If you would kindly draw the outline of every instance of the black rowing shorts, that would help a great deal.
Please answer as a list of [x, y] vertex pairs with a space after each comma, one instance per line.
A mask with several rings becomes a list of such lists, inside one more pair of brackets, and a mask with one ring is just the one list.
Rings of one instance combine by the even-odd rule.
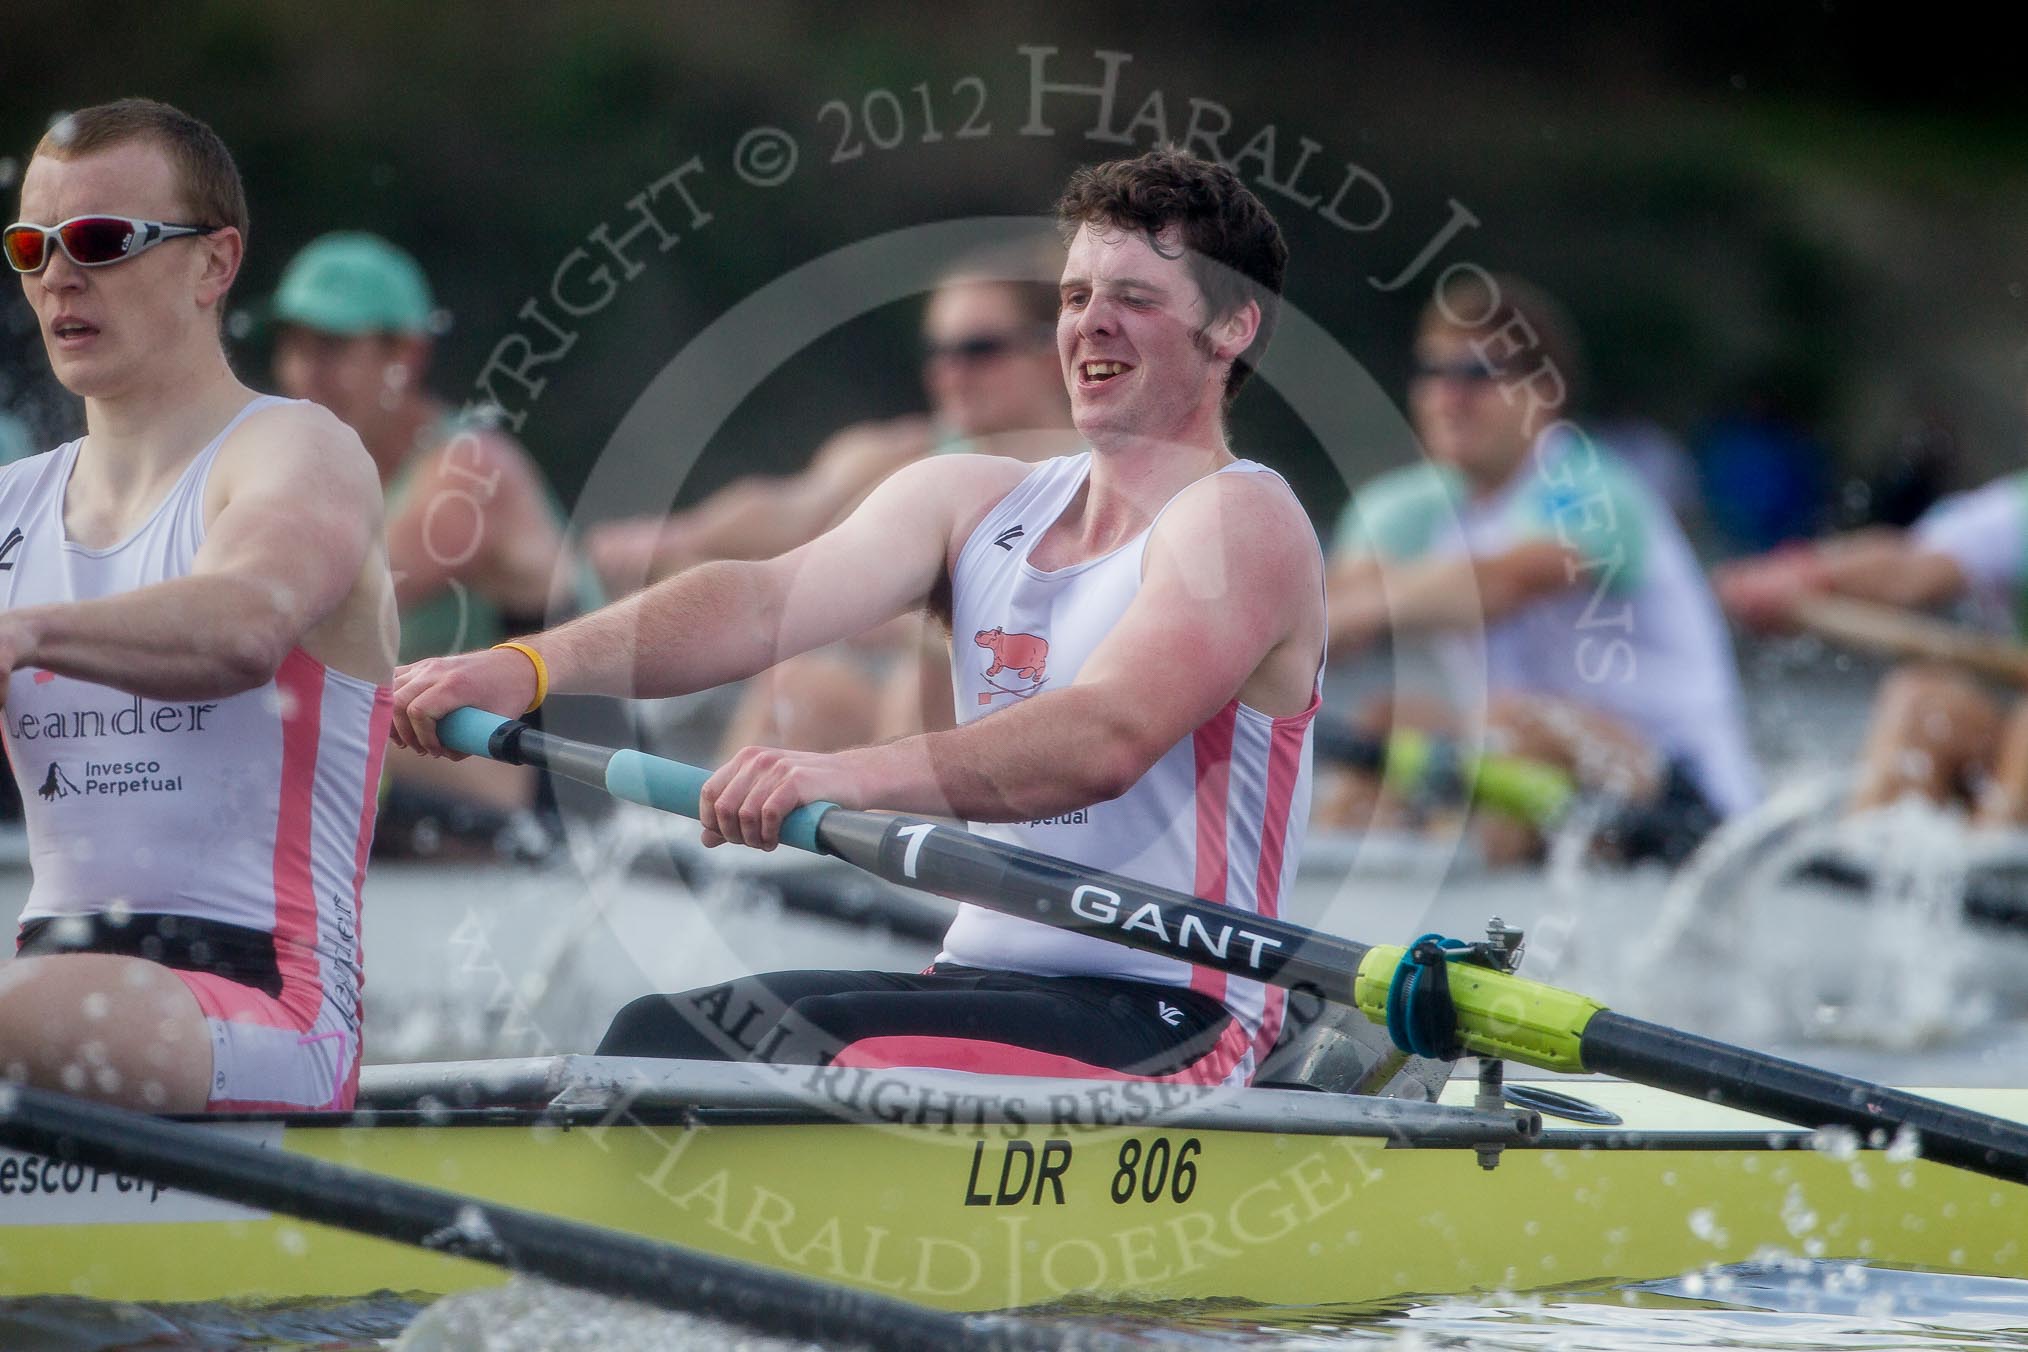
[[1046, 977], [941, 964], [921, 974], [839, 971], [799, 971], [759, 974], [679, 994], [644, 996], [620, 1010], [598, 1048], [599, 1055], [947, 1069], [1013, 1075], [1147, 1079], [1218, 1083], [1225, 1078], [1231, 1016], [1216, 999], [1184, 988], [1098, 977]]
[[210, 973], [258, 990], [271, 997], [279, 997], [283, 986], [273, 934], [209, 919], [171, 914], [137, 913], [116, 917], [103, 912], [61, 917], [43, 917], [22, 922], [17, 935], [17, 957], [31, 957], [67, 953], [89, 953], [139, 957], [176, 970]]

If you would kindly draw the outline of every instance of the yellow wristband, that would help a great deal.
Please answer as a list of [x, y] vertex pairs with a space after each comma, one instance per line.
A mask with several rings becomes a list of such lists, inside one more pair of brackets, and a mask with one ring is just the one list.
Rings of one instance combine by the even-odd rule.
[[527, 644], [514, 641], [493, 644], [494, 650], [507, 649], [520, 652], [532, 663], [536, 676], [536, 691], [534, 699], [523, 714], [532, 713], [542, 705], [548, 693], [549, 677], [546, 664], [540, 653]]

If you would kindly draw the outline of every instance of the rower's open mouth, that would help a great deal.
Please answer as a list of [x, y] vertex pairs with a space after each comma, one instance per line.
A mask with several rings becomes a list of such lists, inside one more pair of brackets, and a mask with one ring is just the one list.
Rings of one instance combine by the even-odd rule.
[[1128, 363], [1111, 360], [1107, 361], [1088, 361], [1080, 363], [1078, 368], [1081, 381], [1087, 384], [1099, 384], [1125, 373], [1132, 368]]

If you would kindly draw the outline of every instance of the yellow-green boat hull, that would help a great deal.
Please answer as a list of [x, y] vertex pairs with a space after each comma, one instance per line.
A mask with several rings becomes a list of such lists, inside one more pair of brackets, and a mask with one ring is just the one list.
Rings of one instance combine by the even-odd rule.
[[[1058, 1302], [1066, 1298], [1241, 1299], [1283, 1305], [1365, 1302], [1406, 1295], [1643, 1279], [1780, 1254], [2009, 1277], [2028, 1276], [2028, 1189], [1883, 1152], [1748, 1147], [1746, 1118], [1704, 1129], [1713, 1111], [1627, 1086], [1597, 1086], [1586, 1094], [1663, 1135], [1648, 1148], [1608, 1148], [1608, 1134], [1561, 1133], [1553, 1146], [1510, 1149], [1491, 1173], [1465, 1148], [1390, 1149], [1370, 1138], [1233, 1131], [853, 1124], [276, 1126], [244, 1128], [291, 1152], [943, 1308], [979, 1310]], [[29, 1175], [0, 1166], [0, 1292], [158, 1301], [327, 1297], [386, 1289], [443, 1293], [501, 1279], [499, 1269], [283, 1217], [187, 1218], [210, 1204], [122, 1191], [114, 1175]], [[2027, 1091], [1964, 1098], [2019, 1118]]]

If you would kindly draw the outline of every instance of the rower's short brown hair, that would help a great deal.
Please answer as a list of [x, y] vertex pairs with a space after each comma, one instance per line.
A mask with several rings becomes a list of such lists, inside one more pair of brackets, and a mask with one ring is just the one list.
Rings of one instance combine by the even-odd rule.
[[248, 215], [242, 182], [234, 160], [222, 140], [206, 123], [165, 103], [145, 98], [127, 98], [66, 113], [56, 119], [35, 148], [34, 155], [69, 160], [135, 141], [152, 142], [166, 153], [177, 175], [189, 219], [175, 223], [234, 228], [244, 237], [248, 230]]
[[1276, 325], [1288, 251], [1277, 222], [1265, 206], [1228, 167], [1165, 147], [1134, 158], [1080, 168], [1073, 175], [1057, 207], [1058, 224], [1067, 240], [1085, 223], [1137, 230], [1153, 239], [1171, 225], [1177, 226], [1191, 272], [1208, 301], [1211, 319], [1225, 318], [1252, 300], [1260, 307], [1260, 325], [1250, 346], [1235, 360], [1227, 378], [1224, 401], [1228, 408], [1267, 348]]

